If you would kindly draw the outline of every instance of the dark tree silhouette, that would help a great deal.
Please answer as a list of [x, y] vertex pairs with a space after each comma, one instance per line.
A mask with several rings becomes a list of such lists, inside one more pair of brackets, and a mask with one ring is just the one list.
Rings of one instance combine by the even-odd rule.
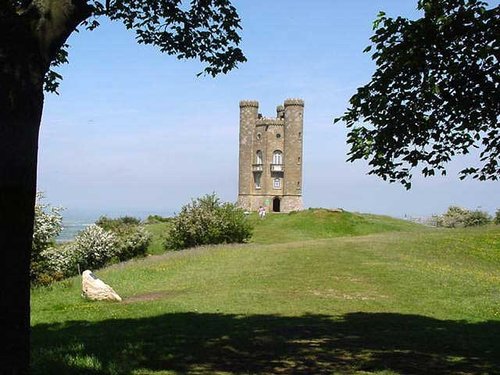
[[240, 20], [230, 0], [192, 0], [188, 6], [179, 0], [143, 1], [121, 0], [92, 1], [80, 0], [0, 0], [0, 262], [2, 266], [0, 296], [0, 324], [2, 335], [2, 344], [0, 348], [0, 372], [8, 374], [23, 374], [29, 371], [29, 265], [33, 226], [38, 139], [39, 129], [43, 105], [43, 90], [56, 91], [60, 77], [52, 68], [67, 61], [66, 39], [79, 28], [91, 30], [97, 27], [99, 18], [104, 17], [123, 23], [126, 28], [135, 31], [137, 42], [156, 46], [163, 52], [185, 59], [197, 58], [206, 65], [204, 72], [209, 75], [228, 72], [245, 59], [238, 46], [240, 39], [238, 32]]
[[365, 53], [374, 48], [373, 58], [376, 64], [376, 70], [368, 84], [357, 89], [357, 93], [350, 98], [350, 105], [345, 114], [334, 121], [344, 121], [349, 130], [347, 142], [350, 146], [348, 161], [367, 159], [371, 169], [369, 173], [390, 181], [402, 183], [408, 190], [411, 186], [412, 170], [419, 165], [423, 175], [446, 174], [445, 165], [456, 155], [469, 153], [474, 147], [480, 150], [479, 162], [460, 171], [460, 178], [471, 177], [480, 180], [497, 180], [500, 176], [500, 129], [498, 120], [500, 113], [499, 69], [500, 41], [500, 7], [490, 8], [486, 2], [475, 0], [420, 0], [417, 7], [423, 11], [423, 18], [411, 20], [402, 17], [388, 18], [382, 11], [374, 23], [373, 45], [366, 48]]

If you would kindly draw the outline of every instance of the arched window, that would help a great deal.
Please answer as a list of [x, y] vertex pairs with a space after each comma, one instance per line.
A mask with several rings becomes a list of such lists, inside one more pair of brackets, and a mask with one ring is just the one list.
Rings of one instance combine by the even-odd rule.
[[273, 154], [273, 164], [277, 164], [279, 165], [283, 164], [282, 159], [282, 152], [278, 150], [275, 150]]
[[256, 153], [256, 164], [263, 164], [263, 155], [261, 150], [258, 150]]
[[255, 187], [256, 189], [260, 189], [261, 187], [261, 173], [255, 173], [254, 176]]

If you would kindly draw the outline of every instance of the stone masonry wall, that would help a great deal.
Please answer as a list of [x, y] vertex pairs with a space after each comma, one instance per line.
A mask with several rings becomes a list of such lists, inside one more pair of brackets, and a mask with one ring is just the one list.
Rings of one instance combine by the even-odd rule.
[[[255, 125], [258, 115], [258, 102], [254, 101], [242, 101], [240, 104], [240, 122], [239, 145], [239, 194], [250, 194], [252, 191], [253, 181], [251, 169], [252, 159], [253, 134], [254, 134]], [[250, 173], [248, 173], [249, 167], [250, 169]]]
[[[287, 99], [282, 106], [277, 106], [277, 118], [262, 117], [258, 112], [258, 101], [240, 101], [240, 134], [239, 157], [239, 186], [238, 205], [246, 210], [255, 211], [261, 206], [265, 206], [269, 213], [273, 210], [273, 199], [279, 198], [280, 212], [289, 212], [303, 209], [302, 198], [302, 162], [303, 114], [304, 102], [300, 99]], [[272, 171], [273, 155], [275, 151], [282, 151], [282, 166]], [[262, 152], [262, 166], [257, 166], [257, 151]], [[256, 186], [256, 178], [260, 174], [260, 188]]]

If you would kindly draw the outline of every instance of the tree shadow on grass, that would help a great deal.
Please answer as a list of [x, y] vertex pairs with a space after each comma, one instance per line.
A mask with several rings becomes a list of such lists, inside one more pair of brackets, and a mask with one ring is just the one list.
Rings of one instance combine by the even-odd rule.
[[170, 313], [160, 316], [137, 319], [107, 320], [98, 322], [72, 321], [59, 324], [42, 324], [32, 327], [32, 373], [37, 374], [123, 374], [168, 371], [172, 373], [203, 373], [228, 372], [236, 374], [270, 373], [317, 374], [390, 371], [407, 374], [419, 374], [496, 373], [500, 368], [500, 321], [473, 323], [459, 321], [444, 321], [422, 316], [387, 313], [351, 313], [336, 318], [322, 315], [307, 315], [299, 317], [289, 317], [270, 315], [256, 315], [244, 316], [212, 313]]

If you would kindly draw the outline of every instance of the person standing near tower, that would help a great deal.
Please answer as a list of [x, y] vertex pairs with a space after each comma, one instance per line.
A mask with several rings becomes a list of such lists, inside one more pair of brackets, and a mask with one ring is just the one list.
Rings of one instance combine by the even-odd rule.
[[264, 219], [266, 215], [266, 211], [265, 207], [261, 206], [260, 205], [258, 212], [260, 218], [263, 219]]

